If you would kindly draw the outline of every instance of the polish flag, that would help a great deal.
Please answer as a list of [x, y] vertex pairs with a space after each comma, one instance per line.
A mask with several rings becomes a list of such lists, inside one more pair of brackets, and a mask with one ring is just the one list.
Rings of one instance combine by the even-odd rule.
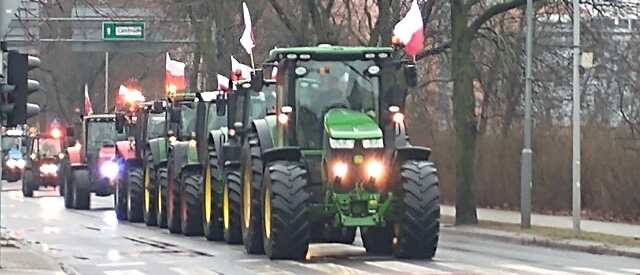
[[[229, 78], [219, 74], [217, 74], [218, 90], [225, 91], [229, 90]], [[233, 90], [236, 90], [236, 88], [234, 84]]]
[[252, 29], [252, 24], [250, 14], [247, 6], [245, 2], [243, 2], [243, 14], [245, 26], [245, 28], [241, 38], [240, 37], [240, 42], [243, 47], [250, 56], [252, 54], [252, 50], [255, 46], [255, 40], [254, 35]]
[[417, 0], [414, 0], [406, 16], [399, 22], [395, 26], [393, 32], [394, 36], [404, 45], [405, 52], [409, 55], [414, 57], [424, 49], [424, 30], [422, 17]]
[[277, 75], [278, 69], [277, 67], [274, 67], [272, 71], [272, 76], [271, 74], [272, 79], [276, 79]]
[[171, 59], [169, 53], [166, 53], [165, 74], [165, 86], [167, 90], [173, 90], [180, 91], [186, 88], [185, 74], [185, 70], [186, 64], [182, 62], [176, 61]]
[[249, 66], [241, 63], [236, 59], [232, 56], [231, 57], [231, 64], [232, 72], [234, 72], [234, 74], [239, 70], [243, 79], [250, 79], [251, 77], [251, 72], [254, 70]]
[[85, 84], [84, 89], [84, 98], [85, 96], [84, 104], [85, 114], [88, 115], [92, 115], [93, 113], [92, 106], [90, 98], [88, 94], [88, 84]]

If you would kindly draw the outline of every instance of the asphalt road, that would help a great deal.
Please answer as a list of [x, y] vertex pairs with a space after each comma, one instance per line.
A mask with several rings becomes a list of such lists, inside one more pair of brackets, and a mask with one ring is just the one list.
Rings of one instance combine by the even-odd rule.
[[112, 208], [112, 197], [100, 198], [94, 197], [90, 211], [65, 210], [61, 196], [57, 196], [55, 191], [37, 191], [34, 198], [23, 198], [18, 183], [5, 183], [2, 194], [2, 225], [14, 234], [32, 242], [54, 257], [80, 274], [95, 275], [194, 274], [198, 275], [225, 274], [233, 275], [346, 274], [370, 275], [379, 274], [564, 274], [640, 274], [640, 260], [620, 257], [603, 256], [502, 243], [442, 233], [437, 257], [432, 261], [404, 261], [388, 258], [367, 256], [358, 238], [355, 245], [319, 244], [310, 246], [309, 261], [272, 261], [262, 256], [247, 255], [241, 247], [206, 241], [203, 237], [186, 237], [178, 235], [171, 235], [165, 230], [147, 227], [142, 224], [118, 223]]

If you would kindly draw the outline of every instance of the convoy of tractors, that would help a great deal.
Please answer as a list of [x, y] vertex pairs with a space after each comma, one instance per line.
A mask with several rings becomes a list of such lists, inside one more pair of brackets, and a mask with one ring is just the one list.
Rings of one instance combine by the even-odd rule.
[[[417, 74], [412, 60], [405, 59], [399, 49], [382, 47], [349, 47], [322, 45], [315, 47], [279, 48], [272, 50], [262, 69], [254, 70], [250, 79], [232, 81], [230, 90], [179, 93], [165, 99], [136, 103], [135, 108], [117, 109], [111, 114], [85, 115], [76, 126], [66, 129], [66, 154], [54, 157], [63, 172], [61, 182], [25, 173], [29, 190], [41, 185], [59, 185], [68, 209], [90, 209], [91, 193], [101, 196], [114, 195], [114, 208], [119, 220], [166, 228], [172, 233], [204, 237], [208, 240], [243, 245], [249, 254], [265, 254], [272, 259], [304, 259], [311, 243], [353, 243], [358, 228], [367, 253], [403, 258], [430, 259], [435, 255], [438, 243], [440, 214], [438, 181], [435, 165], [429, 160], [431, 149], [411, 145], [406, 131], [403, 111], [408, 90], [417, 84]], [[263, 71], [277, 69], [276, 79], [265, 79]]]

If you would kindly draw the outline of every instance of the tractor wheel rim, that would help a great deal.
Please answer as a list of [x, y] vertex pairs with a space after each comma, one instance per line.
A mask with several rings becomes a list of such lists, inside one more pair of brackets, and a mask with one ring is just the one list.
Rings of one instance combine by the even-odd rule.
[[204, 192], [205, 192], [204, 196], [205, 200], [204, 205], [204, 212], [205, 220], [208, 224], [211, 220], [211, 216], [212, 198], [211, 192], [212, 192], [211, 171], [210, 167], [208, 167], [205, 171], [205, 188]]
[[150, 169], [148, 165], [146, 165], [145, 168], [144, 187], [144, 196], [145, 212], [149, 212], [150, 210], [150, 194], [149, 189], [150, 181], [150, 177], [149, 172], [150, 174]]
[[243, 210], [244, 217], [243, 217], [245, 228], [249, 228], [251, 217], [251, 206], [252, 208], [251, 201], [251, 172], [248, 168], [248, 164], [247, 167], [244, 172], [243, 179]]
[[225, 229], [229, 229], [230, 225], [230, 218], [229, 199], [229, 189], [227, 184], [224, 185], [223, 194], [223, 217], [224, 227]]
[[162, 191], [162, 187], [160, 186], [158, 186], [157, 191], [157, 212], [158, 214], [162, 213], [162, 195], [161, 197]]
[[269, 190], [265, 190], [264, 207], [264, 215], [263, 219], [264, 223], [264, 231], [265, 237], [266, 239], [270, 239], [271, 229], [271, 195]]

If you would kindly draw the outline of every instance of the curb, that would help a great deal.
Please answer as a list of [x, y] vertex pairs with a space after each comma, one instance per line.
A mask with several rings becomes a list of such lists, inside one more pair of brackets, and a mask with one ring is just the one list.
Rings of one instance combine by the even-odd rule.
[[[526, 234], [507, 232], [481, 228], [470, 226], [461, 226], [457, 227], [451, 226], [443, 226], [440, 231], [449, 233], [453, 235], [460, 235], [470, 237], [488, 239], [496, 241], [525, 245], [529, 245], [581, 252], [600, 255], [620, 256], [640, 259], [640, 249], [637, 251], [632, 251], [633, 248], [629, 247], [615, 246], [607, 244], [580, 240], [564, 240]], [[582, 243], [570, 243], [573, 241], [578, 241]]]
[[62, 272], [68, 275], [83, 275], [77, 271], [73, 268], [62, 263], [57, 259], [51, 255], [40, 251], [34, 248], [34, 243], [27, 240], [23, 238], [6, 238], [11, 232], [7, 230], [3, 237], [1, 236], [2, 241], [7, 243], [12, 242], [14, 248], [26, 251], [30, 253], [41, 255], [51, 262], [53, 266], [54, 264], [60, 268], [58, 270], [54, 270], [51, 272]]

